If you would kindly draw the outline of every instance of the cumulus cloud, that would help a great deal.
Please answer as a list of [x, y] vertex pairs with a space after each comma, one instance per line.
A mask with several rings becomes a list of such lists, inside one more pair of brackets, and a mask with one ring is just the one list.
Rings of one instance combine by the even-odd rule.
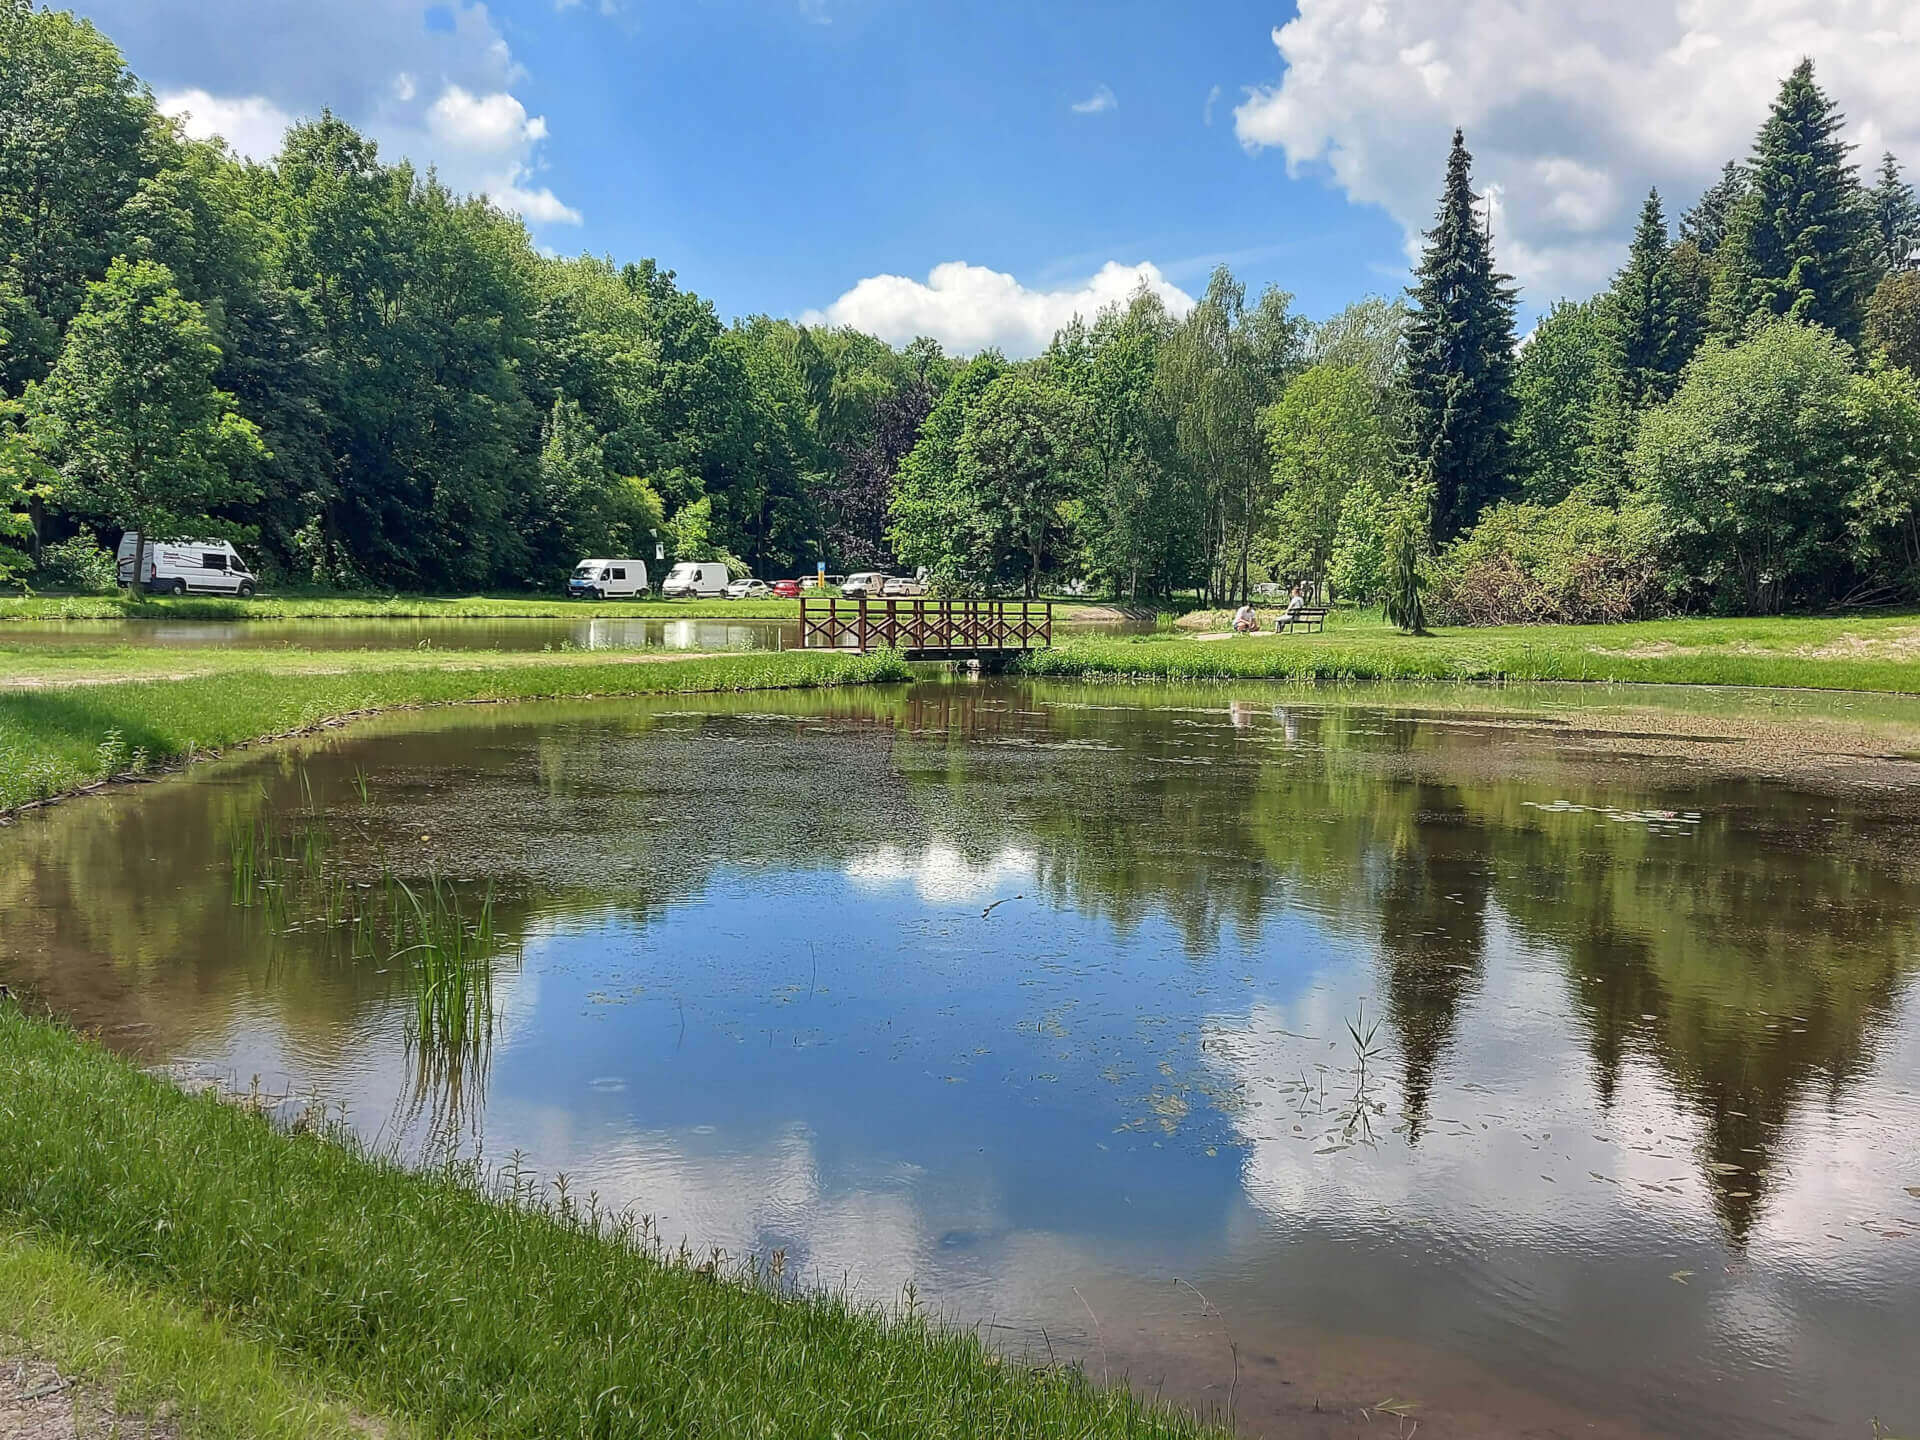
[[1441, 6], [1422, 0], [1300, 0], [1298, 16], [1271, 33], [1285, 71], [1278, 85], [1251, 91], [1235, 112], [1236, 134], [1247, 148], [1283, 150], [1291, 174], [1322, 168], [1353, 201], [1383, 206], [1408, 232], [1410, 247], [1433, 218], [1450, 127], [1464, 125], [1481, 189], [1492, 192], [1498, 254], [1538, 301], [1591, 291], [1621, 264], [1637, 208], [1649, 185], [1659, 185], [1673, 219], [1697, 197], [1727, 159], [1745, 155], [1781, 78], [1804, 54], [1814, 57], [1820, 79], [1850, 115], [1849, 135], [1869, 158], [1886, 148], [1920, 159], [1920, 112], [1910, 104], [1911, 76], [1920, 65], [1920, 6], [1902, 0], [1660, 0], [1466, 0]]
[[1118, 102], [1114, 92], [1106, 84], [1100, 84], [1090, 96], [1071, 105], [1072, 111], [1077, 114], [1087, 115], [1103, 113], [1117, 108]]
[[185, 133], [195, 139], [223, 138], [238, 155], [264, 163], [278, 154], [285, 131], [294, 118], [261, 95], [227, 99], [217, 98], [201, 88], [157, 93], [156, 102], [162, 113], [179, 120]]
[[221, 134], [238, 152], [263, 160], [279, 150], [280, 134], [292, 119], [330, 109], [377, 141], [383, 158], [436, 167], [444, 181], [457, 190], [482, 192], [536, 224], [578, 223], [581, 215], [537, 181], [547, 130], [545, 118], [529, 115], [514, 91], [527, 78], [485, 3], [463, 0], [433, 7], [427, 24], [419, 0], [331, 0], [325, 5], [262, 4], [259, 0], [201, 0], [189, 7], [152, 5], [151, 0], [87, 0], [87, 16], [122, 44], [136, 69], [156, 88], [161, 104], [195, 135]]
[[1193, 298], [1167, 280], [1157, 266], [1146, 262], [1128, 266], [1111, 260], [1085, 282], [1053, 290], [1028, 289], [1009, 274], [955, 260], [934, 267], [925, 283], [893, 274], [865, 278], [823, 310], [810, 311], [801, 317], [804, 324], [850, 325], [899, 344], [924, 334], [963, 354], [996, 346], [1015, 358], [1038, 354], [1075, 315], [1090, 319], [1108, 305], [1126, 302], [1142, 285], [1159, 297], [1171, 313], [1183, 316], [1194, 304]]

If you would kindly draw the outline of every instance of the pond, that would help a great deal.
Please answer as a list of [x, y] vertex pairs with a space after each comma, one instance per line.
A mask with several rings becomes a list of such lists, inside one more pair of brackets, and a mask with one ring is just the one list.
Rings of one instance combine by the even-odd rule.
[[[672, 617], [671, 606], [654, 605], [652, 614], [625, 616], [429, 619], [327, 619], [211, 621], [195, 620], [22, 621], [0, 624], [0, 646], [67, 646], [332, 651], [419, 650], [535, 652], [545, 650], [626, 651], [652, 649], [711, 652], [800, 648], [799, 618], [733, 618], [722, 615]], [[1152, 632], [1154, 621], [1122, 618], [1070, 619], [1064, 614], [1055, 624], [1081, 633], [1128, 634]]]
[[[948, 680], [892, 689], [481, 709], [397, 717], [26, 817], [0, 836], [0, 975], [157, 1067], [337, 1106], [372, 1143], [418, 1158], [450, 1149], [532, 1169], [651, 1216], [667, 1238], [770, 1256], [814, 1280], [887, 1300], [911, 1280], [921, 1301], [1021, 1352], [1047, 1353], [1232, 1416], [1258, 1434], [1633, 1435], [1856, 1437], [1920, 1418], [1920, 775], [1912, 721], [1881, 701], [1882, 758], [1806, 768], [1851, 702], [1812, 700], [1783, 733], [1729, 699], [1676, 709], [1628, 691], [1542, 693], [1123, 689]], [[449, 1028], [401, 943], [436, 904], [488, 925], [486, 961]]]

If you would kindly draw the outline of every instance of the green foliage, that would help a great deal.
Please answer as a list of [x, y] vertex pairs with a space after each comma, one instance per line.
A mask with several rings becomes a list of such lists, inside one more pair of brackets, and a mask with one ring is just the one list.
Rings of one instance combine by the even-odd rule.
[[1673, 402], [1646, 415], [1628, 465], [1635, 480], [1659, 506], [1664, 545], [1676, 565], [1682, 596], [1726, 608], [1765, 612], [1833, 599], [1846, 574], [1834, 559], [1846, 553], [1847, 484], [1855, 445], [1852, 348], [1829, 331], [1784, 320], [1767, 325], [1739, 347], [1713, 341], [1690, 366]]
[[1434, 537], [1445, 540], [1470, 524], [1484, 506], [1507, 492], [1513, 477], [1512, 430], [1516, 417], [1514, 337], [1515, 293], [1509, 278], [1493, 269], [1491, 248], [1471, 182], [1471, 159], [1460, 131], [1454, 133], [1438, 217], [1427, 237], [1411, 296], [1414, 308], [1408, 335], [1408, 382], [1411, 442], [1417, 470], [1433, 488], [1431, 514]]
[[1542, 318], [1520, 355], [1515, 382], [1517, 405], [1514, 446], [1520, 462], [1520, 485], [1529, 498], [1550, 504], [1568, 495], [1585, 477], [1593, 443], [1595, 407], [1599, 400], [1607, 355], [1597, 301], [1575, 302], [1561, 300]]
[[1214, 272], [1205, 295], [1167, 339], [1158, 376], [1161, 403], [1171, 417], [1176, 460], [1194, 486], [1199, 549], [1205, 563], [1205, 593], [1215, 601], [1244, 598], [1251, 593], [1251, 562], [1256, 536], [1271, 504], [1272, 464], [1259, 416], [1300, 366], [1309, 327], [1291, 312], [1291, 297], [1274, 288], [1264, 292], [1255, 308], [1247, 309], [1245, 289], [1223, 265]]
[[1913, 371], [1878, 361], [1853, 382], [1848, 399], [1848, 420], [1852, 435], [1849, 467], [1852, 473], [1848, 523], [1855, 562], [1861, 572], [1904, 596], [1920, 595], [1920, 380]]
[[1428, 498], [1423, 489], [1423, 493], [1402, 497], [1390, 520], [1385, 544], [1389, 565], [1385, 594], [1385, 612], [1387, 620], [1405, 633], [1425, 636], [1427, 629], [1423, 593], [1427, 583], [1420, 564], [1426, 547], [1430, 523], [1427, 517]]
[[1866, 300], [1876, 278], [1872, 253], [1871, 216], [1840, 130], [1844, 121], [1835, 104], [1815, 83], [1812, 62], [1804, 59], [1783, 83], [1771, 113], [1759, 132], [1748, 168], [1749, 188], [1734, 210], [1720, 251], [1720, 281], [1714, 301], [1718, 327], [1729, 336], [1745, 332], [1752, 317], [1781, 317], [1823, 326], [1851, 342], [1860, 337]]
[[62, 591], [80, 594], [109, 594], [115, 590], [117, 583], [117, 566], [114, 554], [100, 545], [91, 535], [83, 532], [71, 538], [44, 546], [31, 578], [36, 589]]
[[125, 250], [127, 206], [146, 179], [159, 169], [171, 137], [145, 89], [126, 68], [118, 50], [89, 24], [64, 11], [38, 9], [30, 0], [0, 0], [0, 326], [14, 332], [0, 375], [0, 389], [16, 394], [23, 383], [43, 377], [54, 361], [59, 333], [79, 312], [88, 284], [102, 276], [110, 259]]
[[1488, 508], [1477, 523], [1435, 557], [1429, 611], [1442, 625], [1576, 624], [1625, 622], [1659, 613], [1667, 599], [1655, 514], [1642, 502], [1617, 509], [1576, 494], [1552, 504], [1504, 502]]
[[18, 543], [32, 536], [31, 504], [51, 484], [55, 474], [34, 451], [20, 425], [20, 406], [0, 399], [0, 582], [11, 580], [30, 564]]
[[987, 350], [960, 369], [929, 414], [911, 451], [903, 459], [890, 505], [889, 541], [904, 567], [925, 568], [941, 588], [953, 590], [976, 587], [989, 580], [993, 519], [980, 513], [972, 493], [960, 480], [960, 443], [971, 411], [1007, 367], [999, 353]]
[[1365, 604], [1384, 604], [1390, 573], [1388, 542], [1398, 504], [1397, 496], [1375, 484], [1354, 484], [1344, 494], [1328, 567], [1329, 589], [1333, 597]]
[[1391, 421], [1366, 373], [1359, 368], [1320, 363], [1299, 373], [1266, 414], [1268, 440], [1273, 458], [1275, 497], [1269, 512], [1265, 550], [1268, 569], [1280, 579], [1325, 580], [1334, 554], [1348, 493], [1358, 486], [1378, 495], [1391, 487], [1397, 459], [1397, 437], [1389, 428]]
[[1074, 497], [1072, 445], [1077, 424], [1071, 399], [1035, 368], [1011, 368], [988, 385], [967, 415], [957, 446], [956, 479], [977, 517], [974, 532], [986, 538], [989, 548], [978, 560], [998, 571], [1003, 563], [1013, 563], [1021, 573], [1024, 595], [1037, 597], [1043, 572], [1061, 537], [1063, 504]]
[[29, 433], [36, 448], [57, 467], [53, 497], [67, 509], [154, 539], [194, 538], [223, 528], [215, 512], [253, 499], [256, 492], [243, 475], [263, 450], [253, 423], [235, 413], [231, 396], [213, 387], [220, 356], [200, 306], [181, 297], [168, 270], [152, 262], [116, 260], [89, 290], [48, 379], [29, 393]]
[[1867, 196], [1872, 215], [1874, 260], [1882, 270], [1898, 272], [1912, 271], [1920, 266], [1920, 204], [1911, 185], [1904, 180], [1898, 161], [1891, 151], [1883, 154], [1878, 178]]
[[1864, 347], [1871, 353], [1884, 353], [1890, 363], [1920, 374], [1920, 271], [1910, 269], [1889, 272], [1876, 288], [1868, 306]]
[[1074, 516], [1079, 569], [1110, 592], [1136, 598], [1144, 594], [1169, 596], [1176, 587], [1191, 584], [1199, 574], [1199, 493], [1179, 463], [1172, 414], [1157, 383], [1161, 354], [1175, 328], [1158, 297], [1144, 290], [1125, 305], [1105, 309], [1090, 328], [1076, 321], [1058, 334], [1044, 359], [1048, 378], [1073, 398], [1076, 423], [1075, 444], [1080, 460]]
[[1730, 160], [1725, 165], [1721, 175], [1680, 222], [1681, 241], [1691, 245], [1706, 257], [1714, 255], [1726, 238], [1734, 212], [1747, 192], [1749, 184], [1746, 168], [1741, 161]]
[[1684, 312], [1689, 296], [1674, 265], [1662, 207], [1656, 190], [1645, 201], [1626, 266], [1617, 276], [1597, 309], [1603, 344], [1601, 379], [1594, 409], [1592, 474], [1599, 484], [1617, 492], [1622, 464], [1642, 412], [1670, 397], [1700, 337], [1701, 326]]

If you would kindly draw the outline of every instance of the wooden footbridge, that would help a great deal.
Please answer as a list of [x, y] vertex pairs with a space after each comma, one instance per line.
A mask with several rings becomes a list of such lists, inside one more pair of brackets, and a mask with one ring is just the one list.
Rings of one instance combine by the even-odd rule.
[[800, 598], [801, 648], [845, 651], [900, 650], [910, 659], [985, 658], [1051, 646], [1053, 621], [1051, 602], [930, 598], [859, 600]]

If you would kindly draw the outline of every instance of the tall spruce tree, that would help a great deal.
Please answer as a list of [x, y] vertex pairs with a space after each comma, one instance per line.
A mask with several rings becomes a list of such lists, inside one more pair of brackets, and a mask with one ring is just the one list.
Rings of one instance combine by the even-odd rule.
[[1905, 182], [1897, 158], [1890, 152], [1883, 154], [1878, 180], [1868, 194], [1874, 225], [1873, 241], [1878, 263], [1888, 272], [1920, 269], [1920, 204], [1911, 185]]
[[1621, 462], [1640, 416], [1647, 408], [1670, 398], [1697, 339], [1690, 321], [1687, 288], [1676, 268], [1659, 193], [1653, 190], [1644, 202], [1626, 266], [1617, 274], [1599, 309], [1603, 346], [1602, 376], [1594, 429], [1596, 478], [1611, 485], [1622, 477]]
[[1778, 316], [1827, 327], [1854, 343], [1860, 338], [1866, 302], [1877, 278], [1871, 235], [1871, 216], [1846, 142], [1839, 137], [1845, 117], [1815, 82], [1812, 60], [1802, 60], [1782, 85], [1770, 115], [1759, 132], [1750, 164], [1751, 188], [1736, 209], [1720, 253], [1723, 261], [1715, 320], [1724, 331], [1741, 333], [1754, 315]]
[[1682, 218], [1679, 226], [1681, 241], [1691, 243], [1702, 255], [1712, 255], [1724, 241], [1733, 213], [1748, 189], [1748, 178], [1744, 165], [1738, 161], [1728, 161], [1720, 177]]
[[1455, 130], [1436, 225], [1428, 234], [1415, 286], [1408, 292], [1413, 305], [1408, 331], [1407, 381], [1413, 456], [1418, 478], [1433, 486], [1432, 525], [1436, 540], [1449, 539], [1471, 524], [1482, 508], [1508, 490], [1512, 476], [1512, 431], [1516, 416], [1515, 292], [1510, 278], [1493, 267], [1490, 241], [1471, 183], [1471, 158], [1460, 131]]

